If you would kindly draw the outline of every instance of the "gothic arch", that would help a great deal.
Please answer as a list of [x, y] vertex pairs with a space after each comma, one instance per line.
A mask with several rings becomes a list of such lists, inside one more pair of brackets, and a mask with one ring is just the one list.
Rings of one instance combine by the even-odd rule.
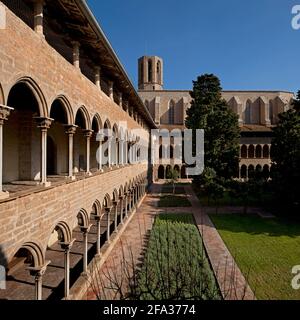
[[66, 117], [67, 123], [64, 123], [70, 125], [74, 123], [74, 116], [72, 108], [70, 103], [68, 99], [63, 95], [59, 95], [54, 99], [53, 100], [50, 106], [49, 114], [52, 119], [53, 109], [55, 106], [56, 101], [57, 102], [61, 103], [59, 104], [61, 105]]
[[100, 132], [99, 131], [103, 128], [102, 123], [102, 121], [100, 115], [97, 113], [96, 113], [93, 118], [92, 123], [92, 128], [96, 134]]
[[30, 90], [37, 102], [39, 111], [39, 116], [42, 117], [48, 117], [48, 109], [46, 99], [42, 91], [37, 83], [30, 77], [20, 77], [22, 78], [17, 79], [10, 88], [8, 92], [10, 93], [15, 86], [19, 84], [25, 84]]
[[89, 114], [87, 110], [84, 106], [82, 106], [77, 110], [75, 120], [75, 124], [81, 126], [82, 129], [89, 130], [91, 129], [91, 123]]
[[21, 255], [22, 257], [27, 256], [25, 257], [31, 258], [30, 261], [30, 267], [37, 268], [43, 267], [45, 264], [45, 256], [42, 249], [40, 245], [35, 242], [26, 242], [17, 250], [13, 257]]
[[78, 223], [79, 226], [82, 227], [87, 228], [89, 225], [89, 216], [86, 210], [85, 209], [81, 209], [77, 215]]
[[100, 204], [99, 200], [96, 200], [92, 206], [92, 208], [91, 215], [94, 216], [101, 216], [101, 202]]

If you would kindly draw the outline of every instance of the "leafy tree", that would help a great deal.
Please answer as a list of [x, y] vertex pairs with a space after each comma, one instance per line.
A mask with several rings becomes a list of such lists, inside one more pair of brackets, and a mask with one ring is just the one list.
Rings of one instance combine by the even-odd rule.
[[178, 180], [180, 175], [178, 170], [172, 169], [168, 172], [167, 179], [169, 179], [170, 184], [172, 184], [173, 188], [173, 194], [175, 194], [175, 192], [176, 184]]
[[300, 92], [299, 90], [297, 96], [293, 103], [293, 108], [279, 115], [279, 122], [277, 127], [273, 129], [274, 135], [272, 143], [271, 158], [272, 156], [274, 174], [273, 175], [273, 185], [275, 186], [276, 198], [283, 204], [299, 208], [300, 196]]
[[[194, 135], [196, 129], [204, 129], [205, 133], [205, 167], [213, 169], [216, 173], [218, 177], [232, 178], [236, 172], [238, 166], [239, 156], [239, 149], [240, 131], [238, 123], [238, 117], [230, 108], [227, 103], [222, 97], [222, 90], [219, 79], [214, 75], [210, 74], [206, 74], [201, 76], [195, 81], [191, 95], [193, 99], [190, 107], [187, 111], [187, 115], [186, 124], [187, 128], [194, 130]], [[194, 151], [195, 149], [195, 140], [194, 143]], [[199, 179], [199, 177], [194, 179]]]

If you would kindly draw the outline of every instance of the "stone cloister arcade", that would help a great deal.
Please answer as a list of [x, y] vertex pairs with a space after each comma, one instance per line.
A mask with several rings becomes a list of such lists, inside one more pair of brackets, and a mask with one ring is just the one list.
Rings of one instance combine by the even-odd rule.
[[146, 192], [147, 180], [144, 175], [140, 175], [137, 179], [114, 191], [112, 195], [107, 194], [102, 202], [96, 199], [92, 207], [88, 210], [82, 208], [78, 213], [74, 212], [75, 220], [74, 226], [68, 221], [60, 221], [54, 226], [52, 231], [49, 235], [47, 244], [41, 244], [37, 242], [27, 242], [17, 249], [8, 265], [7, 286], [6, 291], [0, 291], [0, 299], [35, 299], [39, 300], [46, 299], [53, 300], [69, 298], [71, 288], [81, 275], [86, 276], [89, 271], [89, 263], [94, 259], [101, 260], [103, 248], [110, 245], [111, 237], [115, 237], [136, 209]]
[[[91, 118], [85, 106], [80, 106], [74, 116], [73, 109], [65, 96], [59, 96], [53, 100], [49, 111], [41, 107], [42, 101], [36, 98], [42, 99], [43, 95], [32, 79], [20, 79], [9, 91], [7, 102], [8, 108], [2, 103], [0, 107], [1, 125], [3, 132], [3, 145], [1, 149], [3, 157], [3, 172], [1, 188], [2, 192], [1, 197], [5, 198], [9, 196], [9, 191], [19, 190], [17, 186], [28, 186], [37, 185], [50, 186], [52, 181], [56, 181], [60, 179], [74, 179], [98, 173], [139, 161], [138, 152], [142, 147], [138, 145], [139, 137], [120, 127], [116, 123], [112, 125], [110, 119], [102, 120], [98, 112]], [[128, 153], [131, 149], [130, 159]]]
[[266, 179], [271, 178], [272, 165], [271, 164], [271, 144], [243, 144], [240, 148], [240, 159], [239, 174], [239, 178], [246, 180], [252, 177], [256, 174], [260, 174]]

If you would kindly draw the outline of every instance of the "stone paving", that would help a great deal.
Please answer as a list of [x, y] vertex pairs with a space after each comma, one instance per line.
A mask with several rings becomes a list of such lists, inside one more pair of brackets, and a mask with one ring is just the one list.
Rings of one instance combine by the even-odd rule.
[[192, 205], [192, 209], [194, 217], [204, 242], [205, 247], [218, 282], [223, 298], [227, 300], [254, 300], [255, 296], [248, 284], [244, 276], [235, 262], [233, 257], [227, 248], [218, 232], [207, 214], [203, 209], [198, 198], [190, 185], [185, 187], [188, 198]]

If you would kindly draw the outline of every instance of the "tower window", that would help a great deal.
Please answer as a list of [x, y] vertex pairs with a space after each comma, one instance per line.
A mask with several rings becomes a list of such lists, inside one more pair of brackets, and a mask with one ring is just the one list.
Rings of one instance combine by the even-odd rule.
[[152, 82], [153, 77], [152, 76], [152, 62], [150, 59], [148, 62], [148, 82]]

